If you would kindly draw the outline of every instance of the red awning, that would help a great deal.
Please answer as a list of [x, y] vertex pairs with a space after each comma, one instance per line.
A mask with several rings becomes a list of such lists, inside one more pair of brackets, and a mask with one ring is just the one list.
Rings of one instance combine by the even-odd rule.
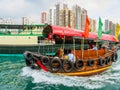
[[102, 40], [106, 40], [116, 42], [118, 42], [115, 37], [116, 36], [111, 35], [103, 34], [101, 38]]
[[[76, 30], [71, 28], [58, 26], [51, 26], [52, 28], [52, 33], [58, 35], [71, 36], [83, 37], [84, 36], [84, 32], [80, 30]], [[102, 35], [101, 39], [104, 40], [113, 41], [114, 42], [118, 42], [115, 37], [116, 36], [111, 35], [103, 34]], [[98, 38], [98, 34], [96, 33], [90, 32], [89, 35], [90, 36], [86, 39], [90, 38], [93, 39], [97, 39]]]
[[52, 33], [58, 35], [72, 36], [76, 36], [83, 37], [83, 31], [79, 31], [71, 28], [56, 26], [52, 26]]

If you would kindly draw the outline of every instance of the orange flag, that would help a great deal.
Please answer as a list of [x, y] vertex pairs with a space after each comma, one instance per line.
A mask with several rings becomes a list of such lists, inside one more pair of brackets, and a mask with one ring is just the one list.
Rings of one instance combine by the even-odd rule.
[[86, 22], [84, 30], [84, 38], [88, 38], [90, 29], [90, 22], [88, 16], [86, 14]]

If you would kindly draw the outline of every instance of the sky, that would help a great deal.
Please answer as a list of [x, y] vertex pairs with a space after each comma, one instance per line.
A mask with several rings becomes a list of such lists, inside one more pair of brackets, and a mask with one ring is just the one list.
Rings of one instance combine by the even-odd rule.
[[6, 20], [9, 18], [13, 18], [16, 23], [22, 23], [22, 17], [30, 17], [33, 22], [36, 23], [40, 23], [41, 16], [41, 12], [43, 11], [47, 11], [54, 5], [58, 2], [63, 2], [67, 4], [70, 8], [76, 4], [77, 4], [82, 8], [86, 9], [88, 13], [88, 17], [97, 20], [98, 20], [100, 16], [104, 23], [105, 18], [106, 19], [108, 19], [114, 22], [115, 23], [120, 23], [120, 0], [0, 0], [0, 18], [4, 18]]

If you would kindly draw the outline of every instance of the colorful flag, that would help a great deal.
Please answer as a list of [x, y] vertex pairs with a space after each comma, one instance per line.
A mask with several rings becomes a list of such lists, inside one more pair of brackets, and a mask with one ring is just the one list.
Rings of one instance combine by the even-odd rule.
[[102, 28], [103, 24], [101, 18], [99, 18], [99, 22], [98, 31], [98, 38], [100, 39], [102, 35]]
[[94, 30], [90, 28], [90, 32], [94, 32]]
[[86, 14], [86, 22], [84, 30], [84, 38], [88, 38], [90, 29], [90, 22], [88, 16]]
[[118, 23], [116, 26], [115, 36], [118, 41], [118, 37], [120, 33], [120, 25]]

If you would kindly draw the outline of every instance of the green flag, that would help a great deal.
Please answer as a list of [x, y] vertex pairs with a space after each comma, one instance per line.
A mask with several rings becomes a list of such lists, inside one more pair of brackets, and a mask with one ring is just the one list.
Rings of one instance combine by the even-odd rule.
[[102, 35], [102, 28], [103, 24], [101, 18], [99, 18], [99, 22], [98, 31], [98, 38], [100, 39]]

